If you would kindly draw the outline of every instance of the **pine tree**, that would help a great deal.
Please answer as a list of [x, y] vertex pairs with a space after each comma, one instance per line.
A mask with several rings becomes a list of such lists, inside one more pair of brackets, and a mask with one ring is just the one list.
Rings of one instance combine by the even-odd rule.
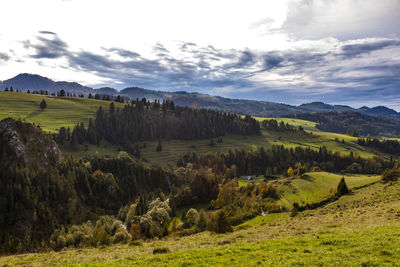
[[43, 98], [40, 104], [40, 108], [43, 109], [45, 109], [47, 106], [47, 104], [45, 100]]
[[344, 177], [342, 177], [337, 187], [337, 194], [340, 196], [344, 195], [349, 193], [349, 190], [345, 182], [345, 181]]
[[79, 148], [79, 142], [77, 132], [75, 129], [72, 133], [72, 138], [71, 143], [72, 147], [74, 150], [78, 150]]

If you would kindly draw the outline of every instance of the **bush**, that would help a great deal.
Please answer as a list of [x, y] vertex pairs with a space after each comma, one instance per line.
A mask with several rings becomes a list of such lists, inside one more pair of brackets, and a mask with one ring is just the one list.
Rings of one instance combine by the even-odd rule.
[[163, 254], [168, 253], [171, 251], [166, 247], [157, 247], [159, 248], [154, 248], [153, 250], [153, 254]]
[[137, 240], [141, 238], [141, 229], [139, 225], [137, 224], [131, 224], [129, 232], [133, 240]]
[[101, 236], [99, 242], [100, 245], [109, 246], [111, 244], [111, 240], [110, 235], [106, 232], [104, 231]]
[[399, 177], [400, 179], [400, 169], [388, 169], [384, 171], [382, 175], [382, 181], [387, 182], [396, 181]]
[[195, 223], [197, 228], [201, 231], [204, 231], [206, 229], [207, 225], [207, 215], [204, 209], [201, 209], [196, 218], [196, 219]]
[[294, 201], [292, 210], [290, 216], [290, 217], [294, 217], [297, 216], [298, 212], [299, 214], [300, 207], [298, 203], [296, 201], [295, 203]]
[[190, 208], [187, 213], [186, 212], [184, 223], [185, 221], [185, 227], [189, 228], [193, 226], [195, 223], [196, 218], [198, 215], [198, 213], [196, 209], [192, 208]]
[[232, 232], [232, 227], [229, 222], [225, 213], [223, 210], [221, 210], [217, 212], [215, 216], [215, 221], [214, 226], [215, 224], [214, 231], [217, 233], [221, 233]]
[[120, 243], [126, 243], [130, 241], [131, 239], [131, 235], [123, 228], [119, 228], [116, 232], [112, 238], [112, 240], [113, 244]]
[[319, 166], [314, 166], [311, 168], [311, 172], [321, 172], [321, 170]]
[[65, 247], [66, 243], [66, 238], [62, 235], [58, 236], [58, 237], [56, 241], [56, 247], [57, 249], [61, 249]]
[[143, 243], [137, 240], [132, 240], [129, 245], [130, 246], [143, 246]]

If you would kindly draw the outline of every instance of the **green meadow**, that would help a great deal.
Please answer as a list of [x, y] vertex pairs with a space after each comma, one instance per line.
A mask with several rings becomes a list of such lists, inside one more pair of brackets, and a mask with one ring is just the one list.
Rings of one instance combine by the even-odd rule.
[[273, 183], [276, 185], [281, 197], [278, 203], [281, 207], [288, 209], [292, 208], [294, 202], [297, 202], [301, 206], [322, 201], [333, 195], [336, 191], [337, 186], [341, 178], [344, 176], [347, 186], [351, 189], [367, 185], [376, 182], [380, 180], [380, 176], [376, 175], [363, 175], [359, 174], [353, 175], [341, 175], [325, 172], [310, 172], [312, 173], [307, 173], [301, 177], [289, 178], [283, 178], [276, 181]]
[[[87, 127], [90, 117], [94, 117], [95, 113], [100, 106], [105, 109], [108, 110], [110, 102], [106, 101], [75, 97], [55, 97], [23, 93], [9, 92], [0, 92], [0, 119], [10, 117], [39, 125], [45, 132], [55, 132], [62, 127], [69, 127], [72, 129], [77, 123], [84, 122]], [[43, 98], [47, 104], [47, 109], [41, 110], [39, 105]]]
[[237, 149], [255, 150], [261, 147], [270, 148], [274, 145], [283, 145], [289, 148], [294, 148], [298, 146], [307, 147], [314, 149], [318, 149], [325, 144], [331, 150], [340, 152], [344, 155], [348, 155], [352, 150], [355, 155], [370, 158], [378, 155], [387, 156], [386, 154], [379, 153], [369, 148], [363, 147], [357, 144], [357, 138], [345, 135], [327, 132], [313, 132], [313, 135], [293, 132], [283, 132], [262, 130], [260, 136], [251, 136], [229, 135], [222, 137], [222, 143], [215, 142], [215, 146], [210, 146], [210, 139], [196, 140], [162, 140], [162, 145], [163, 149], [160, 153], [155, 151], [159, 141], [146, 142], [146, 147], [141, 150], [142, 155], [145, 160], [151, 163], [156, 163], [165, 166], [171, 166], [175, 165], [179, 158], [188, 152], [194, 152], [200, 154], [210, 152], [226, 152]]

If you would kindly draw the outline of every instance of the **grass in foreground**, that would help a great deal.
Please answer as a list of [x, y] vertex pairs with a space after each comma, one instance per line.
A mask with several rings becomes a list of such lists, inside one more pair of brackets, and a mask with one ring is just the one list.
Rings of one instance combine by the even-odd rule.
[[[272, 214], [257, 217], [237, 227], [233, 233], [217, 235], [206, 232], [181, 238], [172, 236], [165, 239], [146, 242], [141, 246], [120, 245], [102, 248], [86, 249], [74, 249], [57, 252], [0, 257], [0, 265], [46, 266], [50, 265], [73, 266], [211, 266], [219, 265], [246, 266], [322, 266], [395, 266], [400, 264], [400, 182], [392, 185], [377, 183], [367, 187], [355, 190], [352, 194], [344, 196], [337, 201], [320, 208], [299, 213], [296, 217], [290, 218], [288, 213]], [[154, 248], [168, 248], [170, 252], [165, 254], [153, 254]]]

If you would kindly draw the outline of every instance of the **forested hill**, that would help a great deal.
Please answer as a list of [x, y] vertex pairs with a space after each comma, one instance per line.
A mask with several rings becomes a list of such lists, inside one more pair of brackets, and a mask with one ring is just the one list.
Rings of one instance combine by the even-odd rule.
[[129, 204], [140, 195], [152, 196], [153, 192], [163, 192], [167, 195], [172, 186], [176, 186], [177, 182], [174, 174], [159, 168], [148, 168], [137, 162], [128, 156], [122, 155], [116, 158], [93, 157], [90, 161], [76, 160], [68, 157], [62, 158], [56, 144], [34, 125], [11, 119], [6, 119], [0, 122], [0, 254], [30, 251], [34, 251], [45, 246], [51, 233], [57, 228], [62, 228], [66, 225], [80, 223], [97, 218], [104, 214], [116, 214], [122, 205]]
[[340, 133], [346, 133], [353, 136], [360, 136], [358, 135], [367, 136], [369, 135], [374, 136], [384, 136], [388, 137], [393, 136], [400, 136], [400, 120], [382, 116], [371, 116], [354, 112], [345, 112], [341, 113], [331, 112], [321, 112], [317, 113], [307, 113], [289, 114], [286, 116], [316, 122], [318, 123], [316, 127], [324, 131]]
[[95, 89], [73, 82], [57, 82], [42, 76], [24, 73], [26, 74], [20, 74], [13, 78], [0, 82], [0, 90], [12, 87], [14, 91], [18, 90], [22, 92], [40, 90], [44, 90], [53, 93], [63, 90], [72, 94], [88, 96], [90, 94], [111, 95], [115, 96], [120, 95], [134, 99], [138, 98], [140, 99], [145, 98], [152, 101], [157, 100], [168, 100], [173, 101], [176, 105], [181, 106], [212, 109], [246, 115], [270, 117], [274, 117], [297, 113], [324, 112], [357, 112], [374, 116], [383, 116], [396, 118], [400, 118], [400, 114], [394, 110], [386, 107], [381, 106], [370, 108], [366, 107], [358, 108], [342, 105], [331, 105], [320, 102], [313, 102], [296, 106], [261, 100], [249, 100], [228, 98], [200, 93], [180, 91], [174, 92], [169, 92], [157, 90], [152, 90], [136, 87], [129, 87], [118, 91], [114, 88], [106, 87]]
[[110, 107], [107, 111], [100, 108], [96, 113], [94, 120], [90, 120], [87, 130], [83, 124], [76, 125], [69, 137], [68, 129], [62, 128], [56, 139], [61, 144], [66, 143], [70, 141], [73, 147], [86, 141], [93, 144], [98, 144], [102, 137], [112, 144], [123, 145], [128, 145], [140, 141], [167, 139], [181, 139], [185, 140], [211, 138], [222, 136], [226, 134], [243, 134], [245, 135], [260, 134], [260, 127], [258, 122], [249, 116], [243, 117], [234, 114], [202, 109], [194, 109], [176, 106], [173, 101], [165, 101], [161, 103], [158, 101], [150, 102], [144, 99], [134, 101], [130, 104], [126, 104], [123, 109], [115, 108], [114, 103], [110, 102]]

